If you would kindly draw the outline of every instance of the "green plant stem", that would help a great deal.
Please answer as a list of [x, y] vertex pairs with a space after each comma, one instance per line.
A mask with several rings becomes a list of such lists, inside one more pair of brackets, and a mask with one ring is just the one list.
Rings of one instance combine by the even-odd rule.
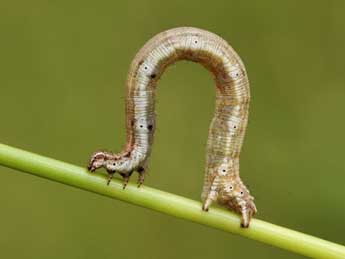
[[307, 256], [315, 258], [331, 258], [335, 259], [340, 258], [345, 258], [345, 247], [334, 243], [279, 226], [268, 223], [257, 219], [253, 219], [249, 228], [247, 229], [240, 228], [240, 221], [239, 216], [229, 211], [217, 208], [211, 208], [209, 212], [205, 212], [201, 210], [201, 203], [196, 201], [145, 186], [138, 188], [133, 184], [129, 184], [125, 190], [122, 189], [122, 181], [115, 179], [107, 187], [105, 177], [99, 174], [94, 174], [90, 173], [84, 168], [22, 150], [2, 144], [0, 144], [0, 164], [15, 169], [41, 177], [109, 197], [117, 199], [167, 214], [173, 216], [236, 234]]

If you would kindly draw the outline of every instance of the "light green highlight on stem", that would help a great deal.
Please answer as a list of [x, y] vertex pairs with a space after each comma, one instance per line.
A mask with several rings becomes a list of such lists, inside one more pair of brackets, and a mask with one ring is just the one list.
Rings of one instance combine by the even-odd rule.
[[2, 144], [0, 144], [0, 164], [18, 170], [85, 190], [120, 200], [184, 219], [228, 232], [233, 233], [300, 254], [314, 258], [341, 259], [345, 259], [345, 247], [328, 241], [256, 219], [252, 220], [249, 229], [240, 228], [240, 220], [239, 216], [229, 211], [217, 208], [211, 208], [209, 212], [205, 212], [201, 210], [201, 203], [193, 200], [145, 186], [139, 188], [135, 185], [130, 183], [124, 191], [122, 188], [122, 181], [115, 179], [107, 187], [106, 180], [105, 176], [90, 173], [84, 168], [39, 155]]

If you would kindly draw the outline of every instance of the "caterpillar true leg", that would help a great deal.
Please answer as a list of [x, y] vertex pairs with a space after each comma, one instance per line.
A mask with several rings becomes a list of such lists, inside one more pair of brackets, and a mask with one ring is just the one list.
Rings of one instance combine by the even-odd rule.
[[109, 185], [115, 173], [114, 171], [108, 171], [109, 176], [108, 177], [107, 185]]
[[133, 172], [131, 172], [127, 174], [123, 173], [120, 173], [120, 174], [123, 178], [123, 189], [125, 189], [129, 181], [130, 177], [132, 173]]
[[144, 182], [146, 174], [146, 170], [142, 167], [138, 168], [137, 170], [139, 174], [137, 183], [139, 188]]

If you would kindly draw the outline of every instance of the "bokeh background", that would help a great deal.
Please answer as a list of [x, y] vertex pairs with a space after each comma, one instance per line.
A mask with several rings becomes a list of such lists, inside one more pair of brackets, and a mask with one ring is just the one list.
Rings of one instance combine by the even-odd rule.
[[[206, 1], [84, 1], [3, 0], [0, 4], [0, 118], [0, 142], [85, 167], [93, 150], [104, 148], [119, 152], [125, 140], [124, 112], [126, 75], [131, 60], [140, 47], [156, 33], [177, 26], [197, 26], [214, 32], [225, 38], [242, 57], [249, 75], [252, 96], [249, 125], [241, 159], [241, 175], [254, 194], [259, 211], [258, 218], [345, 245], [345, 161], [344, 157], [345, 105], [345, 32], [345, 1]], [[0, 254], [2, 258], [221, 258], [304, 258], [294, 254], [237, 236], [184, 221], [138, 207], [4, 168], [0, 167], [1, 178], [0, 185]], [[214, 89], [211, 75], [194, 63], [181, 62], [168, 70], [158, 85], [158, 126], [151, 162], [150, 176], [146, 178], [146, 185], [199, 200], [203, 180], [203, 169], [208, 128], [214, 109]]]

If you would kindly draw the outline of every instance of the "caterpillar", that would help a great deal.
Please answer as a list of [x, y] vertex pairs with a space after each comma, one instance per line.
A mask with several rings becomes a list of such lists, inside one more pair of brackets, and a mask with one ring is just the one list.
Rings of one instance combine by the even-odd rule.
[[104, 167], [109, 174], [108, 185], [117, 171], [122, 176], [124, 181], [123, 188], [125, 189], [130, 177], [134, 171], [138, 172], [138, 187], [143, 184], [148, 167], [148, 162], [153, 142], [156, 124], [155, 101], [155, 94], [157, 82], [168, 66], [180, 60], [187, 60], [199, 63], [213, 74], [216, 86], [216, 104], [215, 113], [210, 126], [207, 145], [205, 173], [203, 190], [201, 196], [203, 203], [202, 209], [207, 211], [214, 201], [241, 215], [241, 227], [249, 227], [250, 220], [257, 211], [253, 198], [239, 176], [239, 157], [247, 125], [250, 96], [249, 83], [244, 65], [239, 56], [225, 40], [215, 34], [201, 29], [189, 27], [181, 27], [172, 29], [159, 33], [146, 43], [136, 55], [131, 64], [126, 84], [127, 88], [126, 105], [126, 124], [127, 142], [122, 152], [116, 154], [104, 151], [97, 151], [92, 155], [87, 169], [92, 172], [99, 168]]

